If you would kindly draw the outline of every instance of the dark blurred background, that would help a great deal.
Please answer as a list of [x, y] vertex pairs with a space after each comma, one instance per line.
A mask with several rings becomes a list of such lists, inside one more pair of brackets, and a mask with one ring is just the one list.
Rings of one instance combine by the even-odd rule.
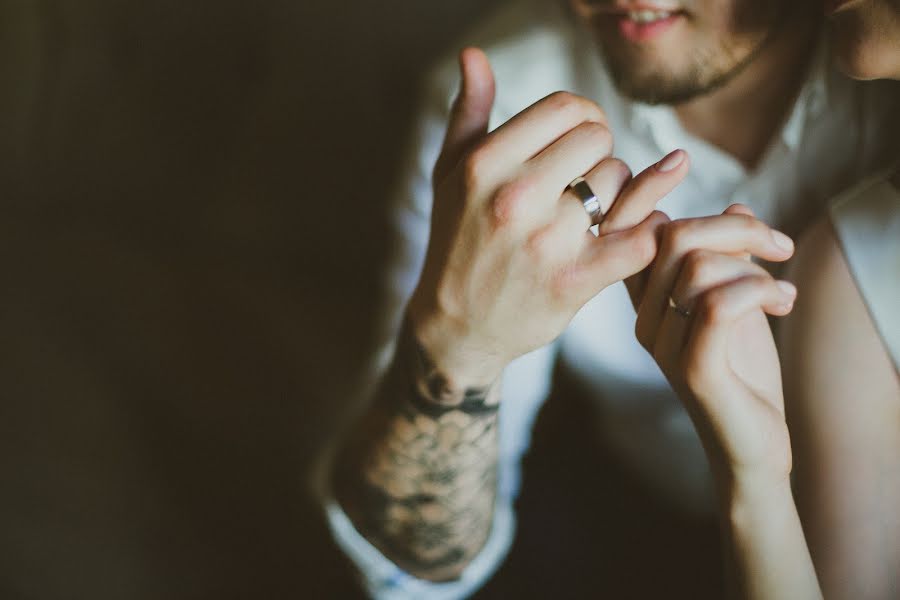
[[[417, 83], [427, 65], [495, 2], [268, 0], [256, 2], [162, 0], [3, 0], [0, 11], [0, 598], [352, 598], [359, 594], [306, 494], [305, 478], [312, 456], [345, 407], [373, 344], [380, 270], [390, 248], [385, 222], [385, 203], [415, 111]], [[587, 521], [564, 514], [575, 505], [590, 514], [594, 502], [570, 469], [598, 471], [587, 435], [560, 437], [582, 440], [531, 464], [532, 471], [554, 473], [558, 480], [530, 489], [534, 527], [524, 526], [513, 557], [484, 597], [540, 596], [558, 589], [599, 590], [613, 572], [629, 597], [644, 597], [640, 581], [685, 575], [645, 566], [642, 552], [664, 558], [682, 552], [656, 540], [669, 521], [643, 520], [634, 556], [609, 543], [592, 555], [602, 518]], [[553, 446], [553, 427], [535, 443]], [[629, 500], [619, 510], [653, 510]], [[555, 555], [565, 574], [545, 566]], [[566, 572], [575, 580], [560, 588]]]
[[305, 499], [305, 471], [313, 450], [329, 431], [370, 348], [378, 296], [378, 267], [386, 256], [385, 202], [415, 105], [417, 80], [427, 64], [492, 3], [481, 0], [446, 2], [289, 0], [241, 1], [5, 0], [0, 6], [0, 512], [0, 598], [138, 598], [340, 596], [333, 586], [346, 582]]

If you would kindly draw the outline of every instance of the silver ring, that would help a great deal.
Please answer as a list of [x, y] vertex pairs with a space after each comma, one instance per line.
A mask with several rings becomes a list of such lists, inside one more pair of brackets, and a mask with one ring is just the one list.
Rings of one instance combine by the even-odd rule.
[[690, 318], [690, 311], [686, 309], [679, 306], [674, 300], [671, 296], [668, 297], [668, 303], [669, 307], [673, 309], [678, 315], [684, 318]]
[[578, 177], [570, 183], [568, 187], [572, 190], [581, 201], [593, 224], [597, 225], [601, 223], [605, 217], [599, 200], [583, 177]]

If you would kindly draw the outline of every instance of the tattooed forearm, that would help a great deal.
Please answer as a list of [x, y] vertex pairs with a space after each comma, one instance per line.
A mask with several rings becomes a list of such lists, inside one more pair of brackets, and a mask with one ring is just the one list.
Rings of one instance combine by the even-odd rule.
[[370, 410], [348, 441], [335, 476], [338, 500], [363, 535], [403, 569], [419, 577], [438, 581], [455, 578], [483, 545], [489, 533], [493, 512], [496, 482], [498, 386], [453, 389], [425, 351], [404, 326], [393, 363]]

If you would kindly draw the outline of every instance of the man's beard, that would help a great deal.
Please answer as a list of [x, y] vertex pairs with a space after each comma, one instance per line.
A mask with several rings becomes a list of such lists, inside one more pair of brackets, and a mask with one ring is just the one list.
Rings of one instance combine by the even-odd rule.
[[[712, 39], [694, 48], [688, 48], [678, 67], [661, 63], [658, 55], [643, 56], [640, 49], [621, 45], [618, 40], [610, 43], [598, 30], [595, 35], [610, 73], [617, 87], [622, 94], [635, 100], [650, 104], [680, 104], [720, 89], [737, 76], [760, 55], [773, 40], [784, 31], [786, 25], [802, 13], [802, 1], [793, 6], [793, 2], [782, 3], [778, 0], [749, 0], [738, 4], [733, 20], [740, 25], [730, 38]], [[688, 11], [695, 11], [701, 8], [699, 3], [682, 2]]]
[[768, 43], [772, 36], [768, 35], [749, 52], [740, 58], [733, 57], [732, 49], [723, 47], [699, 50], [691, 57], [687, 67], [681, 67], [679, 74], [661, 69], [641, 71], [633, 67], [638, 61], [633, 57], [622, 56], [615, 51], [604, 51], [603, 56], [612, 77], [619, 91], [625, 96], [637, 101], [649, 104], [677, 105], [712, 92], [725, 85], [744, 70], [760, 53]]

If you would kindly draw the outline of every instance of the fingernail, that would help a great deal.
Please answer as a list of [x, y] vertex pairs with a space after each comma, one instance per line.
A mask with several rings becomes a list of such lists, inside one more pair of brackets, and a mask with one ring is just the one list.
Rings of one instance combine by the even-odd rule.
[[785, 294], [791, 297], [795, 297], [797, 293], [797, 288], [790, 282], [783, 280], [778, 280], [776, 283], [780, 290]]
[[678, 148], [667, 155], [656, 164], [656, 169], [661, 172], [670, 172], [679, 166], [684, 161], [685, 152]]
[[792, 252], [794, 249], [794, 244], [791, 238], [785, 234], [779, 231], [772, 229], [771, 234], [776, 245], [780, 248], [788, 252]]

